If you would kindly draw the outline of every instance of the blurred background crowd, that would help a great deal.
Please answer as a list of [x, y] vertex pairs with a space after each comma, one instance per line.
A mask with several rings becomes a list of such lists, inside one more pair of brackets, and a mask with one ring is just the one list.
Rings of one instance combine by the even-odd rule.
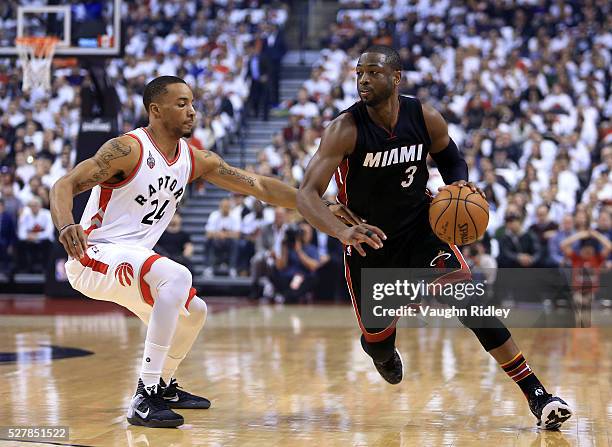
[[[475, 267], [529, 267], [590, 266], [600, 269], [612, 266], [609, 242], [612, 238], [612, 7], [608, 1], [520, 0], [499, 1], [407, 0], [342, 1], [339, 12], [320, 42], [320, 52], [309, 77], [292, 100], [280, 101], [279, 87], [282, 58], [285, 53], [284, 27], [291, 10], [283, 4], [270, 8], [258, 1], [187, 0], [172, 2], [126, 2], [127, 45], [125, 58], [111, 60], [108, 70], [121, 96], [123, 131], [147, 124], [142, 105], [142, 91], [147, 81], [161, 74], [181, 76], [192, 86], [200, 122], [190, 142], [196, 147], [222, 152], [250, 117], [286, 117], [286, 125], [258, 152], [257, 163], [246, 168], [260, 174], [276, 176], [297, 187], [328, 123], [357, 100], [355, 66], [360, 53], [372, 43], [398, 48], [403, 67], [401, 93], [414, 96], [438, 109], [449, 124], [449, 132], [468, 162], [470, 178], [485, 190], [490, 206], [490, 223], [484, 240], [464, 249], [467, 260]], [[89, 82], [75, 69], [55, 70], [51, 97], [21, 94], [19, 71], [13, 61], [0, 61], [0, 270], [6, 272], [43, 269], [45, 251], [55, 236], [48, 210], [48, 192], [53, 182], [71, 168], [75, 160], [74, 141], [78, 130], [80, 91]], [[206, 235], [204, 276], [249, 276], [253, 281], [251, 296], [294, 301], [315, 297], [340, 299], [344, 294], [341, 244], [314, 230], [294, 213], [269, 207], [249, 198], [234, 196], [223, 200], [200, 230]], [[178, 215], [157, 248], [188, 265], [194, 249]], [[431, 164], [429, 188], [435, 192], [443, 180]], [[246, 7], [259, 7], [257, 15], [244, 12]], [[335, 185], [329, 184], [328, 197], [335, 197]], [[204, 194], [203, 184], [194, 188]]]

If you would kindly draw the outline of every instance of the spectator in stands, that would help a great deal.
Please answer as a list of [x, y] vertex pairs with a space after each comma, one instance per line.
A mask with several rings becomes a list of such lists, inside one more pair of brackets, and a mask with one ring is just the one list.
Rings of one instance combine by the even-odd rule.
[[322, 77], [323, 73], [321, 67], [315, 67], [312, 72], [310, 79], [304, 82], [304, 87], [310, 97], [317, 99], [321, 97], [330, 93], [331, 89], [331, 84], [329, 81]]
[[304, 127], [299, 122], [299, 115], [290, 115], [288, 124], [283, 130], [283, 138], [286, 143], [293, 142], [298, 142], [302, 139], [304, 132]]
[[10, 213], [5, 210], [3, 199], [0, 198], [0, 273], [9, 274], [12, 269], [12, 257], [14, 253], [15, 245], [17, 240], [16, 229], [16, 222]]
[[499, 255], [497, 259], [499, 268], [509, 268], [532, 267], [538, 265], [542, 258], [543, 252], [539, 241], [536, 235], [529, 231], [522, 232], [522, 218], [519, 214], [510, 213], [505, 216], [505, 229], [503, 234], [499, 239]]
[[0, 194], [1, 192], [0, 198], [3, 199], [5, 211], [12, 217], [14, 221], [17, 221], [20, 212], [22, 208], [22, 202], [16, 197], [14, 192], [15, 188], [13, 184], [7, 185], [0, 185]]
[[321, 232], [317, 233], [318, 239], [319, 255], [322, 264], [316, 272], [317, 280], [316, 296], [318, 299], [333, 300], [337, 302], [346, 302], [350, 299], [344, 275], [344, 248], [340, 241]]
[[296, 115], [302, 118], [309, 119], [313, 118], [319, 115], [319, 109], [317, 105], [309, 99], [308, 93], [305, 88], [301, 88], [298, 93], [297, 102], [289, 110], [289, 114]]
[[591, 230], [591, 219], [589, 213], [583, 208], [579, 208], [581, 209], [577, 209], [574, 215], [574, 223], [575, 231], [577, 232]]
[[205, 276], [211, 276], [218, 267], [226, 272], [229, 268], [229, 275], [233, 277], [237, 277], [237, 268], [238, 242], [240, 234], [240, 220], [235, 216], [230, 213], [231, 209], [231, 204], [229, 199], [223, 199], [220, 203], [219, 209], [212, 212], [210, 215], [206, 225], [206, 254], [208, 258], [208, 265], [205, 270]]
[[30, 201], [19, 217], [18, 226], [17, 261], [17, 272], [44, 272], [52, 240], [54, 239], [54, 234], [55, 228], [52, 221], [50, 211], [47, 209], [42, 208], [42, 202], [40, 198], [34, 197]]
[[486, 280], [488, 285], [493, 285], [495, 282], [497, 274], [497, 262], [494, 257], [487, 253], [485, 246], [482, 242], [477, 242], [469, 246], [462, 247], [462, 251], [467, 261], [474, 278], [481, 281]]
[[247, 276], [249, 273], [251, 259], [255, 253], [255, 245], [257, 240], [260, 236], [263, 226], [267, 224], [265, 217], [263, 203], [259, 201], [254, 201], [253, 210], [242, 219], [241, 226], [241, 234], [239, 242], [238, 259], [237, 269], [240, 276]]
[[270, 73], [272, 69], [269, 61], [267, 55], [263, 53], [254, 43], [248, 46], [248, 63], [247, 76], [251, 81], [251, 87], [249, 101], [254, 117], [259, 118], [260, 114], [264, 121], [268, 121], [270, 106]]
[[194, 272], [192, 259], [194, 247], [189, 234], [182, 229], [182, 217], [177, 211], [172, 218], [166, 230], [162, 235], [155, 247], [155, 251], [159, 254], [167, 257], [187, 267], [192, 273]]
[[[578, 232], [562, 241], [561, 246], [572, 267], [573, 286], [582, 296], [574, 297], [580, 300], [584, 299], [584, 293], [589, 294], [595, 292], [599, 285], [599, 280], [601, 271], [605, 266], [607, 258], [612, 250], [612, 244], [608, 238], [596, 230], [586, 230]], [[573, 248], [574, 243], [579, 243], [579, 250]]]
[[535, 265], [535, 267], [551, 267], [552, 265], [548, 250], [548, 242], [557, 232], [558, 224], [549, 220], [549, 208], [545, 205], [539, 205], [536, 210], [536, 218], [535, 223], [530, 226], [529, 231], [537, 237], [542, 248], [542, 255], [539, 264]]
[[316, 272], [321, 265], [318, 248], [313, 242], [313, 228], [308, 224], [303, 222], [297, 226], [287, 228], [282, 244], [280, 256], [276, 260], [276, 270], [273, 279], [277, 295], [277, 301], [292, 303], [297, 302], [302, 299], [316, 287]]
[[592, 171], [591, 175], [591, 179], [594, 180], [600, 177], [604, 173], [608, 173], [612, 172], [612, 144], [611, 146], [607, 146], [602, 149], [601, 154], [601, 163], [595, 166]]
[[231, 195], [230, 201], [231, 215], [237, 219], [241, 222], [245, 216], [251, 212], [251, 208], [249, 205], [251, 202], [251, 197], [240, 194], [234, 192]]
[[608, 240], [612, 241], [612, 214], [606, 209], [601, 209], [599, 213], [597, 221], [595, 230], [604, 235]]
[[563, 241], [573, 234], [574, 220], [573, 215], [567, 214], [562, 218], [560, 227], [548, 241], [548, 247], [549, 259], [552, 265], [558, 267], [564, 265], [565, 255], [561, 246], [562, 241]]
[[275, 259], [279, 258], [281, 254], [282, 241], [284, 240], [287, 223], [287, 211], [283, 208], [278, 207], [274, 211], [274, 218], [273, 222], [262, 227], [255, 242], [255, 254], [252, 258], [251, 263], [251, 276], [253, 281], [249, 295], [252, 298], [262, 297], [270, 299], [274, 297], [274, 287], [271, 280], [274, 271]]
[[287, 51], [283, 30], [277, 25], [273, 23], [264, 23], [262, 26], [263, 48], [263, 52], [267, 57], [270, 62], [271, 67], [270, 74], [270, 100], [271, 106], [276, 107], [280, 102], [279, 87], [280, 83], [281, 63], [283, 58]]

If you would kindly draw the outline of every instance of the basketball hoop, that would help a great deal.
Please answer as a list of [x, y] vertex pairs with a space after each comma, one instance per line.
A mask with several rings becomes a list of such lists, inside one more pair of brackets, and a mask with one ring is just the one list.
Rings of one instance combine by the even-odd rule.
[[42, 37], [20, 37], [15, 39], [15, 44], [18, 49], [23, 71], [23, 81], [22, 90], [27, 91], [33, 88], [41, 87], [48, 92], [51, 88], [51, 65], [56, 46], [59, 42], [59, 38], [48, 36]]

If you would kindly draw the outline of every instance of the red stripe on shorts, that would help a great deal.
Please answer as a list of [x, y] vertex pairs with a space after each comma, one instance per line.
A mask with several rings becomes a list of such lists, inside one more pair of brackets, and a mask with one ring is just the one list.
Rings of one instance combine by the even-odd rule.
[[374, 333], [371, 333], [367, 331], [362, 322], [358, 306], [355, 295], [353, 290], [350, 272], [346, 258], [344, 259], [345, 269], [345, 276], [354, 309], [358, 322], [358, 324], [363, 334], [366, 341], [372, 343], [379, 342], [384, 340], [391, 336], [400, 317], [396, 317], [390, 325], [382, 331]]
[[142, 297], [146, 303], [152, 306], [154, 305], [154, 301], [149, 284], [144, 280], [144, 276], [149, 272], [151, 268], [153, 263], [157, 260], [163, 256], [158, 254], [154, 254], [145, 260], [140, 271], [139, 279]]
[[83, 266], [91, 268], [94, 272], [99, 272], [106, 275], [108, 270], [108, 265], [100, 261], [92, 259], [85, 253], [83, 257], [79, 261]]

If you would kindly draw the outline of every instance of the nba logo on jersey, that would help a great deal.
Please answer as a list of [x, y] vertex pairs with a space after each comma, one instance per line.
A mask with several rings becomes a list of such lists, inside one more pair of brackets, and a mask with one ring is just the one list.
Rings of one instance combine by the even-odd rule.
[[155, 160], [151, 153], [150, 151], [147, 160], [147, 164], [151, 170], [152, 169], [153, 169], [155, 165]]
[[350, 245], [346, 247], [346, 254], [347, 256], [351, 256], [352, 252], [352, 245], [351, 247]]
[[117, 278], [120, 284], [125, 287], [131, 285], [131, 282], [134, 276], [134, 271], [132, 266], [129, 263], [125, 262], [118, 265], [115, 271], [115, 278]]

